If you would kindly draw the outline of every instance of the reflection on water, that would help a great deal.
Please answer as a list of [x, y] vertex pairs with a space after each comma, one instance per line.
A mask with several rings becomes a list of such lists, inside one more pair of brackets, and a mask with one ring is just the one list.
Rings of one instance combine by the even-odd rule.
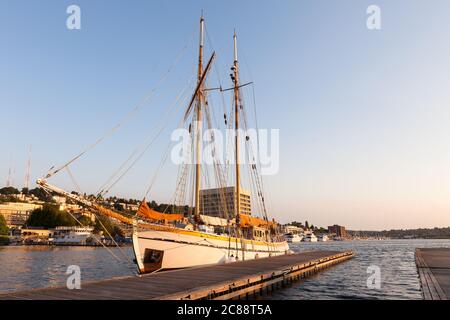
[[[0, 247], [0, 293], [54, 286], [65, 286], [68, 277], [65, 273], [69, 265], [78, 265], [81, 269], [81, 281], [85, 281], [100, 280], [123, 276], [134, 275], [136, 268], [132, 262], [134, 255], [131, 247], [121, 248], [83, 247], [61, 247], [39, 246], [9, 246], [5, 247]], [[112, 254], [107, 250], [111, 250]]]
[[[266, 299], [421, 299], [420, 286], [414, 260], [414, 249], [418, 247], [450, 247], [450, 240], [388, 240], [384, 241], [356, 241], [309, 243], [302, 243], [290, 245], [292, 249], [297, 252], [309, 250], [355, 250], [356, 256], [352, 259], [325, 270], [307, 279], [293, 283], [290, 287], [276, 291], [269, 296], [261, 297]], [[121, 261], [116, 260], [107, 249], [99, 247], [68, 247], [21, 246], [17, 247], [0, 247], [0, 293], [52, 286], [65, 286], [67, 277], [65, 273], [69, 265], [78, 265], [81, 269], [82, 282], [87, 281], [107, 279], [135, 274], [136, 268], [132, 262], [134, 256], [131, 248], [109, 248]], [[367, 288], [367, 268], [372, 265], [379, 266], [381, 271], [381, 286], [380, 290]]]

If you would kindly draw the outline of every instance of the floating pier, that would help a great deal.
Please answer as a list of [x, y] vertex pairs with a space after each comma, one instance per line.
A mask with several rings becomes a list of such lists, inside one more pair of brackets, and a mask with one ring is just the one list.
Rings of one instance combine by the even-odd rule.
[[70, 290], [65, 287], [39, 289], [28, 291], [23, 291], [0, 295], [0, 300], [20, 299], [25, 300], [101, 300], [105, 299], [134, 300], [168, 300], [227, 299], [245, 299], [254, 296], [260, 295], [297, 280], [304, 278], [321, 270], [354, 257], [353, 251], [340, 252], [336, 251], [307, 251], [300, 253], [224, 264], [220, 264], [148, 274], [137, 277], [126, 277], [94, 282], [81, 282], [81, 289]]
[[425, 300], [448, 300], [450, 297], [450, 248], [417, 248], [415, 252], [415, 258], [420, 280], [423, 296]]

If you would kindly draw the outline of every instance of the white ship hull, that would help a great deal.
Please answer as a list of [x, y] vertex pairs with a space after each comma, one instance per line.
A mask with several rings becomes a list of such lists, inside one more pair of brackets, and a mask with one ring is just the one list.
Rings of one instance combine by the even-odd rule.
[[144, 231], [134, 232], [133, 237], [133, 246], [136, 258], [136, 262], [141, 273], [147, 273], [157, 271], [192, 267], [204, 265], [246, 260], [286, 254], [289, 252], [289, 247], [286, 241], [269, 243], [260, 241], [244, 240], [194, 231], [190, 231], [179, 229], [170, 231], [148, 230]]

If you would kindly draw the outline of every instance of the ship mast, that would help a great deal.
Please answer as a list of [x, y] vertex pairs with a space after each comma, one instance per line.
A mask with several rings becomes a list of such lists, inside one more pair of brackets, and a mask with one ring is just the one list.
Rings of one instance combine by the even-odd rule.
[[[199, 91], [198, 89], [196, 108], [196, 171], [195, 194], [195, 210], [194, 212], [195, 220], [199, 221], [200, 209], [200, 198], [201, 176], [201, 148], [202, 116], [202, 105], [203, 99], [201, 87]], [[198, 85], [202, 82], [203, 67], [203, 57], [204, 35], [204, 19], [202, 14], [200, 21], [199, 57], [198, 74]]]
[[240, 162], [239, 157], [240, 153], [239, 142], [239, 76], [238, 67], [237, 44], [237, 37], [234, 31], [234, 61], [232, 69], [233, 70], [232, 79], [234, 83], [234, 92], [235, 130], [235, 164], [236, 186], [236, 202], [235, 215], [237, 219], [239, 219], [240, 207]]

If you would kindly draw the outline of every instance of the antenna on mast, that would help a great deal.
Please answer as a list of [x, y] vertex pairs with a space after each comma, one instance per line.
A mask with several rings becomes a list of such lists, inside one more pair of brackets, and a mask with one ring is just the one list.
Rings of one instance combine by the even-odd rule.
[[8, 174], [6, 182], [6, 187], [11, 187], [12, 185], [12, 157], [10, 154], [10, 163], [8, 171]]
[[30, 144], [29, 149], [28, 158], [26, 168], [25, 180], [24, 185], [24, 189], [25, 187], [28, 191], [29, 189], [30, 177], [31, 161], [32, 147]]
[[236, 62], [236, 64], [238, 60], [237, 49], [237, 37], [235, 29], [234, 32], [234, 37], [233, 35], [234, 43], [234, 62]]

